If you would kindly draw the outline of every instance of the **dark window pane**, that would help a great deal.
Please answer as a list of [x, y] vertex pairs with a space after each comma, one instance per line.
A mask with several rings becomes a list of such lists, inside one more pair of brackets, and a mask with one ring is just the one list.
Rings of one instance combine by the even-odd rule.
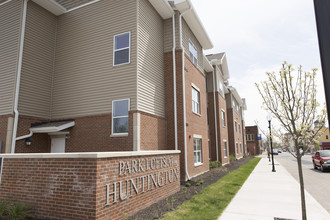
[[129, 47], [129, 33], [126, 33], [121, 35], [115, 36], [115, 50], [123, 48]]
[[128, 133], [128, 117], [124, 117], [126, 118], [114, 118], [113, 121], [114, 125], [113, 126], [113, 132], [114, 134], [119, 133]]
[[115, 101], [114, 103], [113, 112], [114, 110], [113, 114], [113, 117], [122, 116], [128, 116], [128, 100], [124, 100], [120, 101]]
[[116, 51], [115, 54], [115, 60], [114, 64], [116, 65], [126, 63], [130, 62], [129, 61], [129, 49], [123, 49], [125, 50]]

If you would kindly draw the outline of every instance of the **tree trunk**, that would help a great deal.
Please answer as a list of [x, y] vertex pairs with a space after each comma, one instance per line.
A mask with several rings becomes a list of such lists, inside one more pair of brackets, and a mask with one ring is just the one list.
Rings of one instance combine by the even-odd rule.
[[302, 220], [307, 220], [306, 209], [305, 199], [304, 184], [302, 168], [301, 157], [299, 150], [299, 147], [297, 150], [297, 160], [298, 166], [299, 180], [300, 184], [301, 202], [302, 216]]

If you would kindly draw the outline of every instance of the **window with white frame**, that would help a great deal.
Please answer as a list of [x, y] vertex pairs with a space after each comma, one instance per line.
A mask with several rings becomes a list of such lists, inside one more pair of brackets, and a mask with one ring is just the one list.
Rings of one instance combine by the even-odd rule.
[[221, 80], [220, 79], [218, 85], [219, 83], [219, 92], [222, 96], [224, 93], [224, 88], [223, 84]]
[[192, 62], [197, 66], [198, 62], [198, 55], [196, 47], [193, 45], [191, 41], [189, 41], [189, 57]]
[[130, 62], [130, 32], [127, 32], [122, 34], [116, 35], [114, 37], [114, 59], [113, 64], [116, 65], [126, 64]]
[[128, 99], [124, 99], [122, 100], [114, 100], [112, 103], [112, 134], [116, 135], [117, 134], [128, 134], [128, 120], [129, 116], [128, 113], [130, 106], [130, 100]]
[[236, 121], [234, 122], [235, 130], [237, 133], [237, 122]]
[[192, 87], [192, 111], [197, 114], [200, 114], [200, 93], [198, 89], [193, 86]]
[[232, 108], [235, 109], [236, 109], [235, 101], [233, 99], [232, 101]]
[[237, 155], [238, 153], [238, 143], [236, 143], [235, 151]]
[[241, 127], [239, 123], [238, 126], [239, 133], [241, 133]]
[[227, 151], [227, 141], [225, 140], [223, 141], [223, 145], [224, 157], [226, 158], [228, 156]]
[[202, 139], [198, 138], [194, 138], [194, 164], [201, 164], [202, 162]]
[[252, 134], [247, 134], [247, 141], [254, 141], [254, 135]]
[[241, 142], [240, 145], [241, 153], [243, 153], [243, 146]]
[[225, 112], [224, 110], [221, 110], [222, 126], [225, 127], [226, 125]]

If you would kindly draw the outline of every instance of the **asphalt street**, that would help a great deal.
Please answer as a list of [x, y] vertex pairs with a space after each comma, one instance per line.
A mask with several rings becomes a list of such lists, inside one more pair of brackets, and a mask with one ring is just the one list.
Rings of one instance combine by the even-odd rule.
[[[330, 181], [330, 171], [322, 172], [318, 169], [316, 171], [313, 167], [312, 159], [312, 155], [305, 154], [302, 158], [302, 162], [304, 179], [305, 189], [307, 191], [330, 213], [330, 189], [329, 185]], [[289, 152], [285, 152], [274, 156], [275, 162], [277, 159], [281, 165], [285, 167], [290, 174], [299, 182], [298, 172], [298, 168], [296, 160]], [[275, 168], [276, 170], [276, 165]]]

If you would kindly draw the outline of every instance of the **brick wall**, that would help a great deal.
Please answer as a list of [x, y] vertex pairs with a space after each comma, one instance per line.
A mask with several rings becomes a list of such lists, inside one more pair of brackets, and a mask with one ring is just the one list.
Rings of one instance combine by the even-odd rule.
[[5, 151], [6, 139], [7, 135], [8, 119], [8, 118], [12, 116], [10, 115], [1, 115], [0, 118], [0, 139], [2, 142], [2, 151], [0, 153], [4, 153]]
[[[238, 113], [232, 108], [228, 108], [227, 111], [228, 117], [228, 129], [229, 145], [229, 149], [230, 155], [235, 155], [236, 142], [238, 144], [237, 155], [236, 153], [236, 158], [240, 158], [243, 157], [244, 153], [244, 149], [242, 136], [242, 132], [238, 125], [242, 126], [241, 119]], [[237, 131], [235, 128], [235, 120], [237, 123]], [[243, 147], [243, 151], [242, 151], [240, 143]]]
[[260, 154], [260, 149], [258, 137], [258, 127], [256, 126], [247, 126], [246, 129], [246, 134], [252, 134], [253, 136], [253, 140], [247, 140], [247, 144], [248, 152], [250, 155], [256, 155]]
[[[33, 135], [30, 139], [33, 143], [29, 146], [28, 147], [25, 143], [25, 139], [20, 140], [16, 142], [15, 153], [49, 153], [50, 151], [50, 138], [48, 134], [46, 133], [40, 134], [42, 133], [36, 133], [38, 134], [33, 134]], [[46, 119], [27, 116], [19, 116], [17, 131], [17, 137], [18, 137], [26, 135], [30, 133], [29, 128], [30, 128], [32, 123], [35, 123], [43, 121], [50, 121]]]
[[[20, 155], [6, 155], [4, 159], [0, 188], [0, 200], [7, 199], [32, 205], [36, 218], [46, 219], [123, 219], [126, 212], [129, 216], [180, 190], [179, 152], [170, 153], [160, 152], [149, 152], [144, 155], [123, 156], [118, 157], [105, 153], [84, 154], [85, 157], [93, 157], [91, 158], [69, 158], [70, 154], [66, 154], [67, 158], [54, 158], [54, 154], [45, 154], [44, 156], [26, 155], [20, 158]], [[119, 180], [123, 184], [122, 186], [126, 191], [126, 183], [129, 182], [129, 196], [123, 201], [119, 196]], [[109, 194], [109, 201], [107, 205], [107, 184], [109, 184], [109, 193], [113, 192], [113, 185], [117, 184], [116, 203], [113, 203], [114, 199], [113, 195]], [[137, 162], [134, 167], [130, 166], [131, 174], [125, 169], [120, 169], [120, 165], [120, 161], [133, 165], [133, 161]], [[136, 189], [131, 184], [130, 180], [134, 181]], [[140, 159], [142, 170], [137, 163]], [[72, 157], [77, 157], [77, 154], [71, 154]], [[157, 161], [156, 169], [152, 169]], [[146, 168], [147, 159], [149, 170]], [[155, 178], [153, 182], [151, 175]], [[177, 175], [177, 179], [174, 173], [174, 171]], [[141, 183], [144, 178], [144, 184]]]
[[152, 115], [147, 113], [139, 112], [140, 114], [140, 146], [141, 150], [167, 150], [168, 148], [166, 141], [167, 126], [166, 125], [167, 123], [165, 118], [160, 117]]
[[[176, 50], [176, 75], [177, 107], [178, 149], [181, 150], [180, 158], [181, 164], [181, 178], [186, 179], [185, 165], [184, 138], [184, 127], [186, 125], [187, 151], [187, 164], [188, 172], [190, 177], [203, 173], [209, 169], [208, 135], [207, 116], [207, 95], [205, 85], [205, 77], [190, 60], [185, 54], [184, 59], [185, 86], [186, 110], [186, 123], [184, 126], [183, 110], [183, 100], [182, 77], [182, 50]], [[173, 73], [172, 52], [164, 53], [164, 58], [165, 92], [165, 96], [167, 127], [167, 143], [170, 149], [174, 149], [175, 145], [174, 128], [174, 109], [173, 86]], [[202, 136], [202, 160], [203, 164], [198, 166], [194, 166], [194, 155], [193, 136], [194, 134]], [[191, 88], [193, 82], [200, 90], [200, 101], [201, 115], [197, 115], [192, 112], [192, 103]]]

